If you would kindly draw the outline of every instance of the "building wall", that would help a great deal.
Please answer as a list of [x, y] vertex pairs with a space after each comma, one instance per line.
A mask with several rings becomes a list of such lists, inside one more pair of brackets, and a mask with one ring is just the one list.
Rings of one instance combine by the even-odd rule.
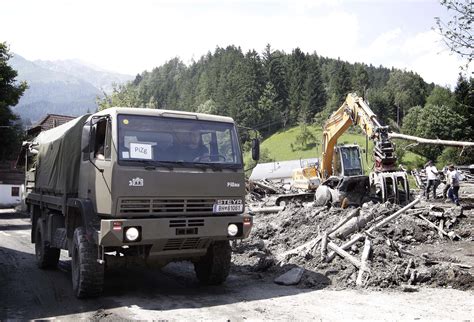
[[[9, 207], [15, 206], [21, 204], [24, 189], [24, 185], [6, 184], [0, 184], [0, 208]], [[18, 191], [18, 196], [12, 196], [12, 188], [17, 189]]]

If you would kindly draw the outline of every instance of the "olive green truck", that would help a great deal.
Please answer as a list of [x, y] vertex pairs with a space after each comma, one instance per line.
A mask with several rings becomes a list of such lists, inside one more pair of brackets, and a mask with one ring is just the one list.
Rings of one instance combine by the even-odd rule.
[[[32, 142], [25, 143], [28, 156], [26, 160], [27, 192], [25, 200], [32, 222], [31, 240], [34, 244], [38, 267], [44, 269], [57, 267], [61, 250], [66, 250], [71, 258], [72, 284], [75, 295], [80, 298], [96, 296], [102, 293], [106, 268], [118, 262], [137, 263], [142, 262], [162, 266], [172, 261], [189, 260], [193, 263], [197, 278], [204, 284], [221, 284], [229, 274], [231, 255], [230, 241], [248, 237], [252, 226], [252, 217], [245, 213], [245, 183], [242, 155], [237, 129], [232, 119], [227, 117], [175, 111], [132, 108], [110, 108], [94, 114], [85, 115], [53, 129], [43, 132]], [[252, 147], [252, 157], [258, 160], [259, 146], [255, 138]]]

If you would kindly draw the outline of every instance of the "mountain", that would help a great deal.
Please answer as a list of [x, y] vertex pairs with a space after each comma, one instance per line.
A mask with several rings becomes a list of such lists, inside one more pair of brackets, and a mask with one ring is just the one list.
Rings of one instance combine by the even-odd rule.
[[109, 94], [113, 89], [112, 85], [124, 83], [133, 79], [133, 76], [113, 72], [107, 71], [95, 66], [76, 60], [58, 60], [54, 61], [36, 60], [33, 62], [37, 65], [50, 70], [76, 76], [77, 77], [90, 83], [95, 87], [104, 91]]
[[87, 65], [75, 60], [47, 61], [30, 61], [15, 53], [9, 62], [14, 69], [18, 71], [17, 81], [27, 81], [29, 87], [25, 92], [18, 105], [13, 108], [14, 112], [20, 116], [25, 123], [34, 123], [47, 114], [58, 114], [78, 116], [90, 111], [95, 111], [97, 107], [96, 99], [103, 96], [104, 91], [110, 91], [113, 83], [122, 83], [132, 79], [132, 76], [109, 72]]

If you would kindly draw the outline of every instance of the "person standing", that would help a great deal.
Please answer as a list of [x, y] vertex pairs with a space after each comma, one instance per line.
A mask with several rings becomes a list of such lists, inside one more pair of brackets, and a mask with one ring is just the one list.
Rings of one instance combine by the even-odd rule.
[[446, 199], [447, 199], [447, 193], [451, 186], [450, 171], [451, 173], [449, 166], [447, 166], [443, 169], [446, 169], [442, 172], [444, 172], [445, 180], [445, 185], [443, 189], [443, 198]]
[[460, 206], [459, 199], [460, 179], [460, 175], [458, 171], [453, 167], [455, 166], [451, 164], [449, 167], [450, 173], [449, 177], [451, 186], [450, 190], [448, 194], [451, 200], [458, 206]]
[[433, 187], [433, 199], [436, 199], [437, 175], [439, 174], [438, 171], [431, 160], [427, 163], [425, 170], [425, 171], [427, 175], [427, 184], [425, 194], [427, 201], [429, 197], [430, 188]]

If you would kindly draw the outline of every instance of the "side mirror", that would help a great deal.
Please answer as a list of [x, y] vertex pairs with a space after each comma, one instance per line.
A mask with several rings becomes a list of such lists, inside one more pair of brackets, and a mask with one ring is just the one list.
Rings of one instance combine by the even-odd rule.
[[260, 143], [258, 138], [254, 138], [256, 139], [252, 139], [252, 158], [254, 161], [258, 161], [260, 157]]

